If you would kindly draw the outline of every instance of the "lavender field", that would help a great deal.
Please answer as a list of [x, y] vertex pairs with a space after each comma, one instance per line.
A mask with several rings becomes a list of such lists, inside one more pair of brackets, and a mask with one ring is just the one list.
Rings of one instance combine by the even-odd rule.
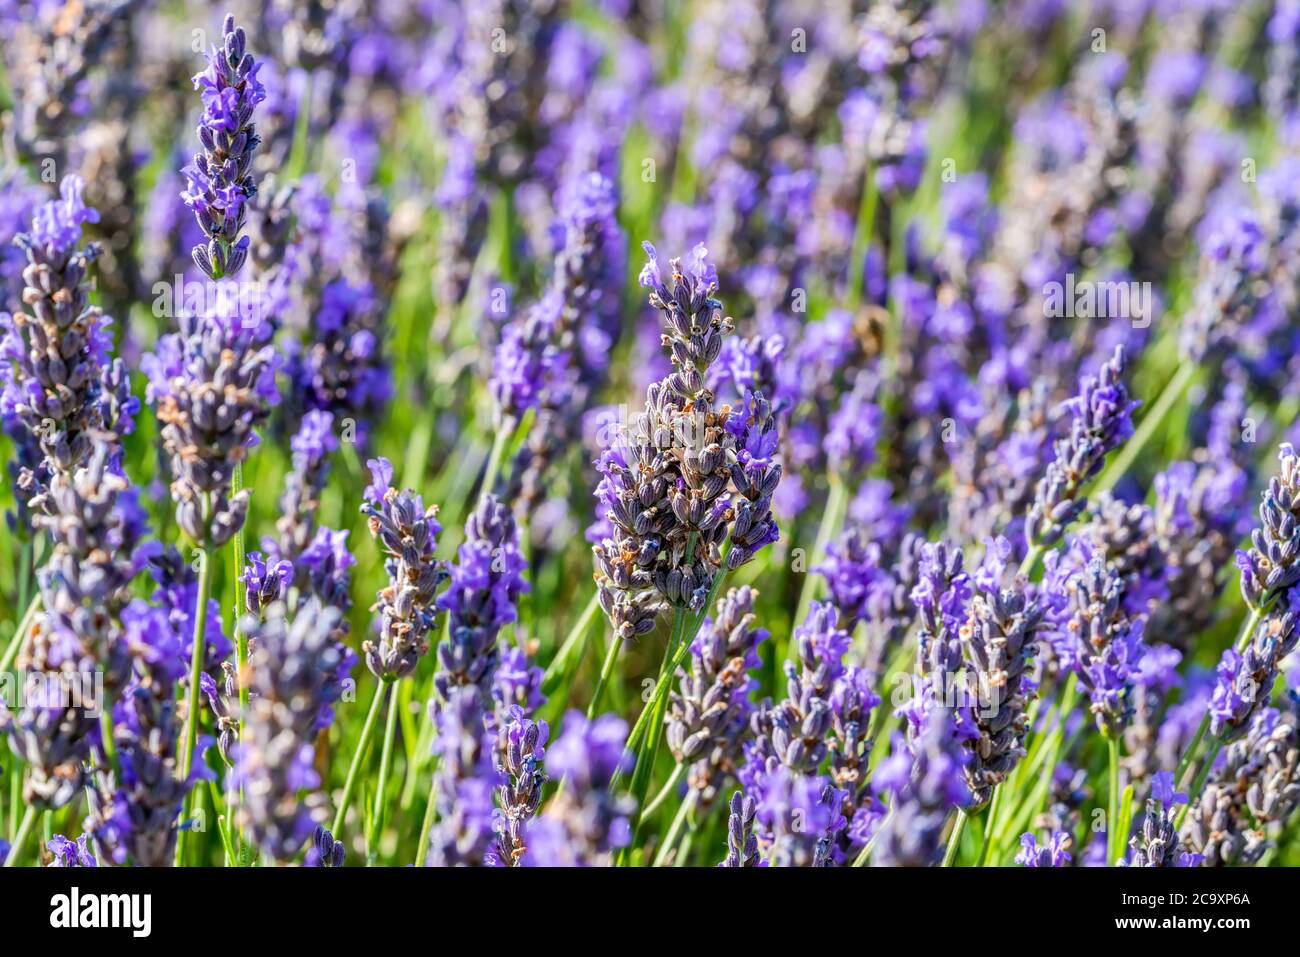
[[1300, 0], [77, 0], [0, 0], [0, 511], [0, 858], [6, 867], [1262, 867], [1300, 864], [1300, 275]]

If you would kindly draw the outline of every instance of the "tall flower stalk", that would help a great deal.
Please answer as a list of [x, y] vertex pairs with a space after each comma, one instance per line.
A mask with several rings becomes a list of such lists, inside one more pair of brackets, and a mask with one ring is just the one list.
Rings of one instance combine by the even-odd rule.
[[[215, 295], [205, 312], [176, 316], [181, 331], [164, 336], [144, 364], [150, 380], [147, 396], [155, 408], [164, 448], [170, 457], [177, 522], [199, 550], [198, 585], [184, 737], [180, 750], [182, 778], [190, 777], [197, 737], [201, 669], [214, 561], [217, 551], [241, 531], [247, 516], [249, 492], [232, 492], [234, 475], [256, 440], [255, 428], [266, 420], [280, 396], [273, 380], [279, 359], [269, 343], [270, 329], [226, 295]], [[228, 15], [223, 23], [221, 43], [207, 52], [208, 69], [194, 77], [204, 108], [197, 130], [203, 150], [184, 171], [187, 185], [181, 196], [208, 238], [193, 250], [194, 261], [213, 282], [236, 275], [247, 257], [249, 238], [241, 236], [247, 202], [257, 190], [250, 173], [253, 152], [260, 141], [251, 122], [254, 109], [266, 95], [257, 78], [259, 66], [246, 48], [245, 32]], [[177, 862], [184, 860], [186, 831], [182, 831], [176, 850]]]

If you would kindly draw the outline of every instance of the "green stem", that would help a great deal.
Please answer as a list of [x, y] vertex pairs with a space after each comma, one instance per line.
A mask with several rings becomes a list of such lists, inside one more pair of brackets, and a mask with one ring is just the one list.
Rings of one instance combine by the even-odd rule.
[[384, 822], [383, 815], [386, 805], [385, 795], [387, 780], [390, 768], [396, 728], [396, 720], [399, 709], [395, 697], [397, 685], [396, 681], [389, 681], [388, 686], [388, 710], [378, 778], [376, 787], [374, 807], [371, 819], [371, 832], [367, 837], [367, 864], [373, 864], [378, 857], [378, 845]]
[[[650, 719], [637, 752], [631, 787], [632, 793], [641, 807], [652, 774], [659, 743], [659, 735], [667, 705], [667, 694], [660, 696], [655, 694], [645, 710], [650, 712]], [[659, 680], [665, 687], [672, 682], [673, 664], [685, 627], [687, 613], [685, 608], [676, 607], [673, 628], [661, 667]], [[644, 820], [638, 815], [638, 821]]]
[[[232, 866], [232, 861], [236, 866], [239, 862], [239, 858], [232, 843], [226, 824], [226, 818], [218, 812], [217, 819], [218, 830], [222, 841], [226, 857], [226, 866]], [[210, 798], [215, 811], [225, 805], [224, 797], [220, 792], [216, 781], [210, 779], [207, 783]]]
[[645, 807], [641, 813], [642, 819], [649, 819], [672, 794], [686, 769], [684, 764], [678, 762], [675, 767], [670, 777], [661, 790]]
[[592, 720], [596, 715], [602, 695], [613, 669], [621, 641], [617, 636], [612, 636], [608, 650], [604, 660], [598, 680], [586, 713], [587, 720]]
[[[211, 583], [213, 548], [205, 542], [200, 552], [196, 601], [195, 606], [186, 718], [180, 780], [190, 782], [199, 720], [200, 679], [206, 647], [206, 637], [208, 606]], [[188, 832], [188, 823], [194, 806], [195, 790], [192, 786], [186, 796], [182, 830], [178, 832], [174, 863], [176, 867], [183, 864]], [[205, 494], [202, 512], [204, 529], [208, 526], [211, 516], [211, 498]]]
[[952, 829], [942, 862], [941, 867], [950, 867], [954, 865], [961, 839], [969, 816], [964, 809], [959, 808]]
[[[655, 713], [662, 715], [657, 706], [666, 701], [673, 676], [684, 661], [709, 609], [713, 606], [724, 579], [731, 546], [729, 539], [721, 550], [720, 567], [703, 607], [681, 641], [676, 644], [677, 650], [670, 661], [665, 660], [666, 667], [661, 666], [660, 675], [651, 699], [643, 709], [627, 739], [627, 747], [637, 753], [636, 764], [637, 769], [641, 768], [640, 747], [651, 725]], [[621, 779], [621, 774], [616, 772], [611, 781], [609, 790], [613, 792]], [[678, 626], [675, 620], [674, 629], [675, 634]], [[670, 637], [670, 648], [674, 645]]]
[[1223, 746], [1223, 739], [1215, 738], [1202, 764], [1188, 793], [1188, 802], [1183, 805], [1176, 822], [1176, 828], [1179, 832], [1193, 803], [1197, 803], [1219, 753]]
[[425, 866], [428, 855], [431, 831], [436, 815], [436, 808], [439, 791], [439, 784], [435, 767], [432, 777], [428, 798], [421, 826], [414, 866], [419, 867]]
[[1002, 802], [1004, 792], [1002, 787], [999, 785], [994, 787], [993, 793], [986, 817], [981, 846], [976, 866], [981, 867], [985, 866], [992, 846], [995, 832], [995, 825]]
[[9, 670], [25, 646], [31, 624], [41, 609], [41, 601], [39, 593], [31, 598], [24, 614], [7, 645], [4, 654], [0, 658], [0, 673]]
[[874, 165], [868, 160], [864, 173], [863, 190], [852, 245], [853, 255], [850, 281], [851, 285], [847, 299], [847, 306], [851, 312], [856, 310], [861, 301], [866, 269], [865, 258], [869, 241], [874, 230], [878, 197]]
[[681, 803], [671, 823], [668, 831], [652, 863], [652, 867], [660, 867], [664, 865], [672, 849], [676, 844], [683, 825], [697, 802], [700, 792], [692, 788]]
[[1119, 784], [1120, 742], [1118, 736], [1107, 737], [1108, 750], [1108, 798], [1107, 821], [1108, 845], [1107, 866], [1114, 866], [1118, 859], [1125, 835], [1120, 835], [1119, 806]]
[[543, 693], [548, 695], [566, 679], [579, 665], [584, 655], [591, 633], [590, 625], [599, 609], [599, 593], [594, 592], [577, 622], [571, 630], [544, 673], [542, 684]]
[[19, 561], [16, 608], [28, 608], [30, 597], [30, 588], [31, 568], [33, 560], [34, 544], [31, 540], [22, 541]]
[[[245, 586], [241, 580], [245, 558], [244, 531], [242, 526], [233, 539], [235, 595], [234, 622], [236, 644], [238, 693], [240, 705], [240, 715], [247, 714], [249, 705], [249, 691], [246, 675], [249, 651], [247, 638], [240, 624], [242, 618]], [[232, 487], [236, 494], [244, 488], [241, 462], [237, 464], [234, 473]], [[240, 795], [242, 804], [243, 789], [241, 784]], [[240, 730], [242, 736], [242, 724]]]
[[1195, 377], [1198, 367], [1191, 363], [1185, 363], [1180, 366], [1150, 409], [1142, 418], [1135, 431], [1097, 481], [1095, 490], [1099, 492], [1112, 489], [1137, 460], [1145, 446], [1154, 435], [1170, 412], [1185, 393]]
[[100, 714], [100, 728], [105, 760], [111, 769], [116, 770], [116, 755], [112, 717], [112, 705], [109, 692], [105, 689], [104, 700], [99, 702]]
[[479, 499], [493, 491], [506, 447], [518, 427], [518, 422], [510, 428], [498, 428], [494, 438], [480, 490]]
[[373, 698], [345, 780], [344, 791], [332, 823], [331, 832], [336, 839], [340, 839], [341, 832], [356, 784], [359, 770], [372, 737], [378, 714], [388, 688], [382, 682], [377, 689]]
[[19, 821], [18, 809], [21, 805], [22, 773], [20, 761], [12, 760], [10, 770], [10, 808], [8, 834], [9, 843], [12, 844], [17, 832]]
[[15, 866], [35, 824], [38, 812], [35, 805], [28, 805], [8, 853], [3, 863], [3, 867], [11, 867]]

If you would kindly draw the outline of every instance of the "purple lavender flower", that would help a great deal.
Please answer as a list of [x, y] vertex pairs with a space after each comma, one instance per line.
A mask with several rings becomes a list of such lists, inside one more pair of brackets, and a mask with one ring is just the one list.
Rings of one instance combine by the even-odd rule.
[[1124, 580], [1085, 539], [1073, 538], [1071, 548], [1077, 555], [1077, 562], [1060, 561], [1058, 552], [1049, 557], [1045, 587], [1048, 603], [1057, 609], [1057, 630], [1052, 642], [1062, 665], [1073, 670], [1091, 699], [1091, 710], [1102, 733], [1112, 738], [1121, 734], [1134, 712], [1134, 688], [1146, 647], [1143, 638], [1144, 618], [1131, 616], [1124, 603]]
[[1200, 856], [1188, 853], [1181, 847], [1174, 821], [1176, 806], [1187, 803], [1187, 794], [1175, 792], [1172, 772], [1162, 771], [1155, 775], [1152, 782], [1151, 798], [1147, 801], [1141, 831], [1129, 841], [1130, 855], [1123, 865], [1133, 867], [1199, 866]]
[[850, 527], [839, 539], [827, 546], [827, 560], [814, 568], [814, 572], [825, 577], [828, 591], [847, 628], [852, 629], [872, 616], [873, 603], [881, 600], [882, 593], [892, 590], [893, 582], [883, 564], [882, 551], [879, 545], [858, 527]]
[[757, 839], [753, 833], [757, 807], [753, 799], [744, 795], [742, 791], [736, 791], [732, 796], [729, 807], [727, 839], [728, 845], [727, 855], [718, 867], [752, 867], [759, 865], [759, 851]]
[[528, 309], [521, 321], [507, 326], [493, 356], [493, 366], [489, 386], [494, 402], [495, 423], [498, 429], [513, 430], [526, 412], [539, 406], [547, 380], [562, 378], [567, 359], [553, 343], [562, 307], [560, 293], [551, 291]]
[[221, 46], [213, 46], [207, 55], [208, 69], [194, 76], [194, 88], [200, 91], [204, 111], [197, 129], [203, 149], [183, 171], [188, 185], [181, 198], [193, 212], [208, 241], [192, 250], [194, 262], [213, 281], [237, 273], [247, 257], [250, 239], [242, 235], [248, 202], [257, 190], [251, 171], [253, 153], [261, 141], [251, 120], [256, 106], [266, 98], [266, 91], [257, 76], [260, 66], [246, 49], [246, 37], [242, 28], [237, 28], [230, 14], [223, 21]]
[[1121, 380], [1124, 364], [1124, 352], [1118, 346], [1113, 357], [1102, 366], [1098, 377], [1084, 376], [1081, 381], [1079, 393], [1064, 404], [1071, 415], [1070, 435], [1056, 443], [1055, 457], [1037, 488], [1026, 524], [1026, 539], [1031, 547], [1049, 546], [1058, 541], [1087, 503], [1079, 497], [1084, 484], [1101, 470], [1106, 455], [1131, 435], [1133, 430], [1131, 415], [1138, 403], [1131, 400]]
[[337, 693], [335, 677], [342, 656], [334, 639], [338, 610], [312, 599], [300, 605], [289, 619], [283, 603], [267, 607], [262, 623], [250, 622], [253, 651], [250, 656], [251, 696], [248, 713], [241, 716], [242, 736], [235, 753], [235, 779], [242, 783], [246, 800], [241, 811], [243, 823], [255, 843], [278, 860], [290, 860], [326, 815], [324, 796], [315, 791], [321, 782], [312, 762], [320, 712], [332, 704], [331, 696]]
[[600, 604], [610, 622], [616, 640], [635, 640], [653, 630], [657, 617], [667, 606], [655, 587], [652, 571], [660, 553], [662, 537], [674, 521], [667, 497], [670, 478], [670, 454], [645, 439], [633, 441], [634, 435], [619, 434], [614, 445], [605, 451], [596, 465], [602, 476], [595, 493], [612, 535], [593, 545], [593, 561]]
[[176, 688], [186, 672], [180, 641], [165, 610], [136, 599], [122, 611], [123, 643], [136, 663], [134, 674], [113, 705], [113, 733], [119, 774], [115, 776], [108, 761], [98, 760], [93, 786], [87, 790], [90, 812], [85, 825], [101, 860], [118, 865], [128, 863], [149, 867], [170, 866], [174, 854], [178, 821], [186, 795], [198, 780], [211, 775], [200, 761], [192, 770], [190, 780], [180, 779], [176, 748], [184, 727], [176, 706]]
[[1016, 857], [1016, 863], [1026, 867], [1067, 867], [1072, 859], [1069, 849], [1073, 842], [1071, 835], [1062, 831], [1055, 831], [1050, 834], [1047, 844], [1040, 846], [1033, 833], [1025, 833], [1020, 837], [1021, 850]]
[[499, 663], [493, 678], [492, 697], [498, 714], [509, 714], [512, 707], [518, 706], [528, 713], [533, 713], [546, 702], [541, 690], [543, 675], [542, 669], [530, 663], [528, 656], [522, 649], [513, 645], [509, 645], [501, 650]]
[[1157, 546], [1168, 567], [1164, 599], [1151, 610], [1147, 633], [1152, 641], [1161, 641], [1186, 649], [1192, 637], [1201, 633], [1214, 619], [1217, 598], [1221, 595], [1235, 544], [1243, 534], [1247, 479], [1244, 469], [1224, 456], [1215, 458], [1201, 465], [1188, 461], [1176, 462], [1154, 479], [1156, 498], [1154, 513]]
[[609, 790], [615, 774], [629, 771], [633, 758], [624, 745], [627, 733], [626, 722], [609, 713], [589, 722], [576, 710], [566, 715], [563, 734], [547, 750], [547, 768], [553, 778], [564, 781], [561, 789], [542, 814], [527, 827], [525, 834], [528, 850], [522, 861], [528, 866], [608, 866], [614, 852], [628, 845], [632, 838], [629, 817], [635, 809], [631, 796]]
[[424, 507], [421, 497], [413, 491], [400, 492], [386, 484], [391, 480], [392, 468], [386, 459], [368, 461], [374, 484], [367, 489], [368, 500], [361, 509], [369, 518], [369, 531], [384, 553], [389, 585], [380, 591], [376, 602], [378, 639], [364, 641], [362, 648], [368, 668], [379, 678], [395, 680], [410, 674], [429, 647], [429, 633], [436, 619], [438, 590], [448, 577], [445, 562], [434, 558], [440, 526], [436, 520], [437, 506]]
[[1229, 744], [1201, 794], [1193, 801], [1180, 838], [1189, 854], [1201, 857], [1205, 866], [1256, 863], [1272, 845], [1269, 826], [1287, 821], [1300, 803], [1300, 701], [1291, 694], [1283, 710], [1267, 708], [1256, 714], [1246, 736]]
[[1023, 743], [1029, 727], [1028, 705], [1037, 688], [1031, 671], [1044, 621], [1044, 608], [1027, 594], [1027, 582], [1020, 578], [1010, 588], [1003, 585], [1005, 563], [1011, 553], [1010, 543], [1003, 539], [989, 542], [985, 561], [974, 577], [974, 589], [968, 619], [961, 631], [971, 680], [977, 701], [972, 720], [979, 737], [971, 742], [972, 760], [966, 769], [974, 807], [982, 806], [1025, 754]]
[[1200, 363], [1226, 345], [1231, 345], [1234, 334], [1250, 317], [1259, 304], [1259, 292], [1268, 267], [1269, 239], [1256, 213], [1237, 202], [1213, 207], [1201, 225], [1202, 255], [1196, 288], [1195, 306], [1184, 321], [1180, 333], [1179, 348], [1186, 361]]
[[493, 861], [503, 866], [517, 866], [527, 850], [527, 829], [539, 806], [543, 787], [547, 780], [543, 765], [549, 729], [545, 721], [538, 722], [529, 718], [522, 707], [514, 704], [507, 712], [509, 716], [499, 728], [496, 750], [496, 770], [501, 780], [497, 793], [502, 815], [496, 826], [496, 843], [490, 854]]
[[1237, 551], [1236, 563], [1241, 572], [1241, 589], [1246, 602], [1253, 609], [1262, 609], [1273, 596], [1281, 594], [1300, 580], [1300, 527], [1297, 523], [1297, 515], [1300, 511], [1300, 459], [1291, 445], [1285, 443], [1280, 446], [1278, 473], [1271, 478], [1267, 489], [1263, 492], [1259, 509], [1260, 524], [1251, 534], [1251, 549]]
[[311, 843], [304, 861], [304, 867], [343, 867], [346, 856], [346, 849], [342, 841], [336, 840], [329, 830], [318, 824], [312, 834]]
[[53, 857], [49, 867], [97, 867], [98, 863], [88, 844], [89, 836], [83, 833], [75, 842], [70, 840], [62, 835], [54, 835], [47, 845], [48, 850]]
[[285, 489], [280, 499], [281, 516], [276, 523], [278, 539], [268, 541], [267, 552], [295, 567], [298, 584], [302, 583], [304, 568], [298, 560], [316, 537], [320, 495], [328, 477], [328, 461], [331, 454], [338, 449], [338, 439], [334, 433], [334, 415], [327, 411], [313, 410], [304, 414], [299, 428], [290, 441], [292, 468], [285, 478]]
[[239, 314], [228, 315], [220, 307], [202, 316], [180, 316], [181, 333], [162, 336], [154, 353], [145, 357], [142, 365], [149, 378], [147, 397], [154, 406], [174, 476], [171, 489], [180, 528], [201, 546], [215, 548], [225, 544], [244, 524], [248, 507], [249, 490], [230, 494], [235, 466], [246, 458], [257, 439], [255, 429], [269, 417], [271, 407], [280, 400], [274, 379], [279, 357], [265, 339], [268, 328]]
[[772, 510], [772, 499], [782, 476], [782, 467], [776, 459], [778, 442], [777, 423], [770, 404], [761, 393], [749, 392], [739, 409], [734, 410], [727, 422], [727, 430], [736, 437], [735, 463], [731, 468], [731, 475], [736, 494], [730, 501], [735, 514], [730, 531], [731, 551], [728, 556], [728, 568], [734, 570], [748, 562], [762, 549], [778, 540], [779, 532]]
[[943, 851], [942, 834], [951, 811], [968, 803], [970, 796], [965, 779], [964, 768], [970, 753], [960, 746], [949, 716], [943, 709], [933, 709], [909, 745], [902, 735], [895, 735], [888, 757], [875, 770], [873, 785], [879, 794], [889, 796], [889, 814], [880, 827], [870, 861], [873, 866], [928, 866], [938, 863]]
[[810, 867], [829, 866], [831, 862], [831, 847], [847, 823], [841, 811], [843, 795], [826, 777], [801, 774], [780, 766], [764, 779], [757, 804], [755, 829], [760, 849], [769, 865], [779, 867]]
[[259, 552], [250, 552], [246, 557], [246, 566], [239, 579], [245, 586], [245, 607], [250, 614], [258, 615], [265, 606], [284, 599], [293, 576], [293, 565], [288, 561], [274, 559], [268, 564]]
[[508, 392], [500, 408], [512, 418], [531, 404], [537, 408], [537, 418], [515, 468], [510, 491], [518, 490], [516, 510], [526, 509], [545, 493], [548, 471], [565, 446], [577, 436], [581, 415], [607, 375], [607, 358], [620, 330], [619, 305], [625, 259], [625, 239], [615, 215], [617, 197], [612, 181], [593, 171], [568, 186], [555, 228], [557, 248], [551, 282], [539, 305], [528, 313], [522, 330], [508, 327], [497, 359], [521, 378]]
[[832, 853], [837, 863], [854, 858], [872, 837], [884, 814], [883, 807], [870, 790], [868, 762], [874, 742], [870, 735], [872, 712], [882, 701], [875, 691], [877, 676], [870, 670], [849, 664], [833, 686], [830, 699], [832, 722], [829, 734], [829, 769], [832, 781], [841, 796], [841, 813], [846, 817], [846, 825]]
[[435, 705], [438, 736], [433, 747], [441, 759], [437, 770], [439, 819], [432, 832], [427, 866], [485, 866], [496, 845], [493, 823], [493, 795], [499, 777], [493, 766], [493, 740], [484, 727], [484, 706], [478, 690], [470, 685], [451, 689], [447, 699]]
[[953, 705], [956, 725], [969, 738], [971, 722], [967, 709], [950, 699], [955, 692], [955, 680], [963, 662], [960, 636], [966, 621], [966, 610], [972, 591], [971, 576], [964, 570], [962, 552], [942, 541], [923, 545], [917, 571], [917, 582], [910, 595], [919, 624], [916, 671], [918, 676], [914, 714], [909, 717], [918, 733], [925, 724], [925, 715], [939, 706]]
[[518, 545], [518, 535], [512, 512], [494, 496], [487, 493], [466, 522], [466, 537], [458, 552], [457, 562], [451, 568], [449, 585], [437, 601], [437, 608], [449, 614], [448, 638], [437, 649], [439, 669], [434, 681], [439, 694], [446, 698], [454, 686], [476, 686], [487, 701], [499, 659], [497, 637], [502, 627], [516, 620], [518, 598], [530, 589], [523, 575], [526, 563]]
[[727, 567], [735, 569], [776, 538], [777, 530], [769, 506], [782, 470], [774, 461], [776, 435], [770, 405], [755, 392], [739, 413], [724, 405], [716, 406], [705, 376], [734, 326], [715, 297], [717, 273], [700, 244], [686, 261], [671, 260], [671, 285], [666, 284], [654, 246], [646, 244], [648, 260], [640, 275], [641, 284], [650, 289], [649, 302], [660, 312], [673, 371], [648, 388], [645, 408], [628, 427], [619, 429], [597, 465], [603, 476], [595, 494], [614, 534], [593, 547], [601, 603], [620, 639], [632, 639], [651, 630], [664, 603], [697, 609], [705, 602], [722, 562], [721, 545], [730, 532], [732, 547]]
[[[175, 548], [169, 546], [163, 550], [149, 555], [150, 571], [158, 587], [150, 599], [166, 611], [175, 633], [182, 637], [181, 662], [187, 669], [191, 658], [195, 614], [198, 592], [197, 575], [190, 561]], [[216, 599], [209, 599], [202, 671], [209, 673], [217, 672], [234, 651], [234, 646], [222, 629], [220, 607]]]
[[42, 596], [42, 623], [19, 663], [23, 667], [44, 671], [102, 671], [110, 689], [124, 683], [130, 671], [130, 661], [121, 643], [117, 615], [130, 599], [130, 584], [158, 546], [144, 543], [147, 527], [144, 513], [126, 479], [110, 470], [115, 448], [97, 434], [88, 461], [73, 474], [55, 472], [47, 491], [32, 500], [34, 528], [48, 532], [51, 545], [48, 561], [37, 576]]
[[[0, 412], [6, 421], [20, 421], [36, 439], [49, 468], [70, 472], [88, 458], [93, 432], [117, 429], [118, 423], [104, 416], [105, 377], [112, 373], [110, 319], [89, 302], [90, 266], [100, 252], [96, 244], [78, 248], [83, 224], [97, 221], [98, 214], [82, 202], [82, 180], [71, 175], [62, 181], [60, 198], [47, 202], [35, 212], [30, 231], [18, 235], [15, 241], [26, 252], [27, 264], [23, 271], [23, 302], [29, 311], [5, 317], [0, 366]], [[28, 497], [41, 490], [30, 472], [19, 481]]]
[[803, 774], [815, 774], [828, 752], [828, 738], [834, 718], [831, 701], [837, 682], [845, 673], [844, 656], [851, 643], [851, 635], [838, 626], [838, 614], [830, 603], [813, 602], [804, 623], [796, 628], [793, 638], [799, 663], [785, 662], [786, 696], [779, 702], [764, 701], [751, 715], [750, 722], [753, 738], [745, 744], [745, 765], [738, 774], [747, 791], [760, 793], [766, 778], [781, 767]]
[[1278, 674], [1280, 664], [1295, 648], [1300, 638], [1297, 626], [1300, 615], [1300, 587], [1293, 586], [1255, 627], [1243, 649], [1229, 648], [1225, 650], [1217, 669], [1217, 679], [1211, 698], [1209, 708], [1211, 734], [1229, 740], [1245, 733], [1255, 715], [1269, 702]]
[[53, 810], [65, 806], [78, 795], [86, 778], [86, 766], [98, 733], [98, 719], [83, 706], [84, 682], [74, 682], [75, 676], [63, 676], [57, 671], [43, 672], [39, 681], [28, 681], [22, 709], [15, 711], [0, 708], [0, 731], [8, 733], [13, 754], [28, 766], [23, 788], [24, 805]]
[[666, 733], [667, 743], [676, 760], [689, 767], [688, 786], [699, 792], [705, 807], [715, 799], [729, 775], [734, 774], [753, 706], [748, 697], [756, 685], [747, 672], [758, 665], [757, 647], [768, 638], [767, 630], [757, 627], [752, 605], [758, 594], [748, 587], [730, 589], [717, 603], [716, 615], [706, 620], [692, 643], [689, 670], [680, 674], [678, 689], [670, 693]]

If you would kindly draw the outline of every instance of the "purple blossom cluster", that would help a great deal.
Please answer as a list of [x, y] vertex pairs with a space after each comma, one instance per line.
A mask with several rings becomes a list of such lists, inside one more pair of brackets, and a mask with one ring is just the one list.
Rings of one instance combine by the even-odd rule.
[[955, 3], [926, 0], [601, 0], [231, 2], [231, 10], [133, 0], [0, 1], [6, 110], [0, 117], [0, 418], [12, 491], [2, 552], [0, 671], [22, 677], [22, 699], [0, 695], [0, 728], [9, 743], [0, 861], [74, 867], [190, 865], [641, 866], [1224, 866], [1292, 862], [1300, 800], [1300, 459], [1300, 325], [1300, 9], [1295, 0]]

